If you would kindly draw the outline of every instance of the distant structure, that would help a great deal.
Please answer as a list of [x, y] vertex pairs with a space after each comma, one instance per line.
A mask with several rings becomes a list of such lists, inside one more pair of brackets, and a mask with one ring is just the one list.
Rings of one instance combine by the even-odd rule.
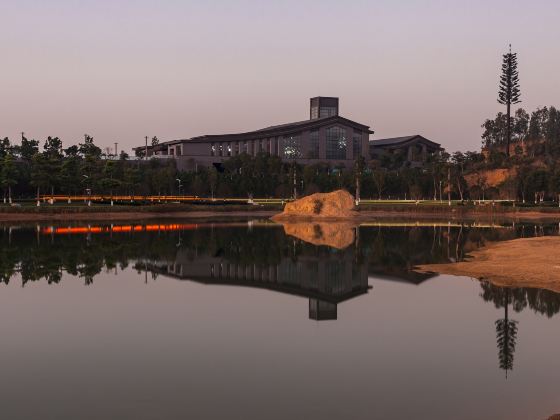
[[374, 140], [370, 140], [370, 155], [372, 159], [382, 159], [383, 156], [392, 155], [399, 155], [403, 161], [403, 165], [408, 164], [412, 167], [418, 167], [423, 165], [432, 154], [436, 153], [442, 149], [440, 144], [432, 141], [420, 135], [407, 136]]
[[152, 146], [140, 146], [134, 149], [137, 155], [143, 156], [147, 152], [148, 157], [175, 158], [179, 169], [190, 170], [196, 165], [203, 166], [219, 165], [227, 159], [244, 153], [254, 156], [260, 153], [268, 153], [274, 156], [279, 156], [282, 160], [304, 164], [324, 162], [351, 167], [360, 155], [369, 161], [369, 135], [373, 133], [368, 126], [339, 116], [339, 99], [335, 97], [315, 97], [310, 99], [310, 118], [307, 120], [278, 125], [244, 133], [213, 135], [206, 135], [185, 139], [172, 140]]

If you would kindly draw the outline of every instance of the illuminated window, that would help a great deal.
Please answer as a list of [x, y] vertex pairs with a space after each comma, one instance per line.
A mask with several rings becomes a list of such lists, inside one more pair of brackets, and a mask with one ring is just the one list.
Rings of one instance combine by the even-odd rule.
[[231, 156], [232, 154], [232, 148], [231, 143], [228, 143], [226, 147], [227, 147], [227, 156]]
[[213, 142], [211, 145], [210, 152], [211, 157], [216, 155], [216, 146]]
[[326, 129], [326, 159], [346, 159], [347, 142], [346, 135], [346, 130], [343, 128], [334, 126]]
[[223, 145], [221, 144], [219, 144], [218, 154], [219, 156], [223, 156]]
[[300, 133], [291, 135], [283, 137], [283, 154], [285, 158], [292, 159], [301, 158], [300, 141]]

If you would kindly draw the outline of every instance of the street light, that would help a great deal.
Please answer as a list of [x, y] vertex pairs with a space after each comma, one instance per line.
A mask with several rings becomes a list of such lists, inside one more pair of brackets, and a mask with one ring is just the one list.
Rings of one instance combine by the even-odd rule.
[[176, 181], [177, 181], [179, 185], [178, 184], [179, 191], [179, 195], [181, 195], [181, 191], [182, 183], [181, 179], [177, 178], [176, 177]]
[[91, 189], [89, 188], [87, 188], [88, 184], [87, 183], [89, 179], [89, 176], [84, 174], [83, 173], [82, 177], [85, 178], [86, 185], [86, 194], [87, 194], [89, 199], [87, 201], [87, 205], [90, 206], [91, 206], [91, 198], [90, 200], [91, 194]]

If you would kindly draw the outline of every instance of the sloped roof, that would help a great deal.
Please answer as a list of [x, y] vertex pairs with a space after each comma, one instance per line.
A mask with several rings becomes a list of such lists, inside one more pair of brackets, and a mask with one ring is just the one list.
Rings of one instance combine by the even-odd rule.
[[404, 145], [409, 142], [413, 140], [417, 140], [423, 141], [432, 145], [439, 148], [440, 144], [427, 139], [421, 135], [415, 134], [417, 135], [412, 135], [399, 137], [389, 138], [374, 140], [370, 140], [370, 146], [376, 147], [377, 146], [397, 146]]
[[331, 116], [322, 118], [312, 119], [284, 124], [272, 126], [257, 130], [243, 133], [211, 135], [206, 135], [185, 139], [178, 139], [165, 142], [165, 144], [175, 144], [187, 142], [199, 143], [229, 141], [252, 140], [285, 135], [295, 133], [307, 129], [313, 129], [337, 123], [342, 124], [373, 134], [373, 131], [369, 130], [369, 126], [364, 125], [340, 116]]

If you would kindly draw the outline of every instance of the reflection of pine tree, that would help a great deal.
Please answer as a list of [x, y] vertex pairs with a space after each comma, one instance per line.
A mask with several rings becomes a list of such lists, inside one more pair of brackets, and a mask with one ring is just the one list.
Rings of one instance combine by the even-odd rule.
[[497, 341], [499, 364], [500, 368], [506, 371], [506, 379], [507, 377], [507, 371], [513, 369], [513, 364], [515, 348], [517, 336], [517, 321], [510, 320], [508, 316], [509, 292], [507, 289], [504, 298], [504, 318], [497, 320], [495, 324], [496, 326]]

